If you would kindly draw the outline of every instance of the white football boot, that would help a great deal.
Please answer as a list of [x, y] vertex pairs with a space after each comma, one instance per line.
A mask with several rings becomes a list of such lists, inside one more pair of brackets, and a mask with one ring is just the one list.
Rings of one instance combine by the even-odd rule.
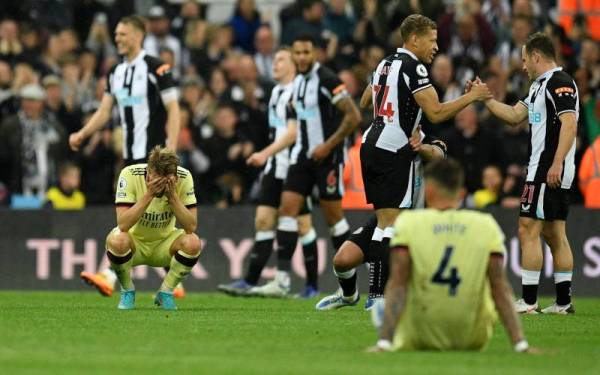
[[358, 291], [357, 289], [352, 297], [344, 297], [341, 288], [333, 294], [325, 297], [318, 302], [315, 306], [316, 309], [321, 311], [337, 309], [342, 307], [349, 306], [353, 306], [357, 304], [360, 298]]
[[574, 314], [575, 310], [573, 305], [574, 304], [570, 303], [567, 305], [562, 306], [555, 303], [548, 307], [541, 310], [542, 314], [556, 314], [561, 315]]
[[539, 312], [539, 307], [537, 301], [536, 303], [532, 305], [525, 303], [524, 299], [520, 299], [515, 302], [514, 306], [517, 313], [522, 314], [538, 314]]
[[290, 278], [289, 273], [280, 271], [278, 271], [275, 278], [271, 281], [261, 286], [253, 287], [248, 290], [248, 295], [255, 296], [280, 298], [289, 297], [291, 288], [290, 286], [291, 282]]

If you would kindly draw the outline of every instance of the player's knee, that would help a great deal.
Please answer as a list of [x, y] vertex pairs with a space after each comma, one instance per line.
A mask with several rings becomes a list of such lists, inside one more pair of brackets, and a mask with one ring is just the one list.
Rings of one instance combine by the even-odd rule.
[[129, 236], [126, 232], [117, 232], [119, 233], [114, 233], [110, 235], [107, 241], [108, 243], [108, 248], [114, 252], [119, 253], [125, 253], [131, 249], [131, 240]]
[[275, 222], [274, 218], [264, 216], [260, 215], [262, 216], [257, 216], [255, 219], [255, 229], [258, 231], [262, 231], [273, 230], [275, 226]]
[[539, 233], [534, 233], [534, 227], [530, 223], [521, 221], [522, 222], [519, 222], [518, 230], [518, 234], [519, 238], [521, 241], [528, 240], [535, 237], [535, 236], [539, 236]]
[[339, 252], [334, 256], [333, 263], [335, 270], [340, 271], [345, 271], [351, 269], [355, 267], [355, 265], [353, 261], [350, 256], [343, 251], [343, 246]]
[[199, 255], [202, 249], [202, 243], [199, 237], [194, 233], [186, 234], [182, 240], [182, 246], [181, 250], [187, 254], [197, 256], [195, 255]]

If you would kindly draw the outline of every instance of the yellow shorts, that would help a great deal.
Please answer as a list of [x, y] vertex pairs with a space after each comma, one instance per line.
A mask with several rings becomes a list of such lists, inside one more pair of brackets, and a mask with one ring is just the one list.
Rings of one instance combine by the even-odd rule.
[[[176, 239], [186, 232], [182, 229], [174, 229], [167, 237], [154, 241], [143, 241], [130, 233], [128, 233], [134, 244], [133, 261], [133, 266], [144, 265], [155, 267], [166, 267], [170, 265], [171, 257], [170, 250], [171, 246]], [[109, 234], [111, 234], [119, 231], [118, 227], [115, 227]]]

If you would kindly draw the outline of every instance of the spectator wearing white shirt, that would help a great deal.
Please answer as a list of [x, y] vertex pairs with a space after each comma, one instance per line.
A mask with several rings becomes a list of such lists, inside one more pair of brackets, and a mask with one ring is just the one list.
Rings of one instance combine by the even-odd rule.
[[154, 6], [148, 11], [149, 27], [149, 32], [146, 36], [143, 45], [143, 49], [151, 56], [159, 57], [160, 51], [163, 48], [167, 48], [173, 52], [175, 64], [172, 68], [172, 74], [174, 79], [178, 80], [181, 75], [182, 51], [181, 42], [175, 37], [169, 33], [170, 25], [170, 21], [163, 7], [159, 6]]

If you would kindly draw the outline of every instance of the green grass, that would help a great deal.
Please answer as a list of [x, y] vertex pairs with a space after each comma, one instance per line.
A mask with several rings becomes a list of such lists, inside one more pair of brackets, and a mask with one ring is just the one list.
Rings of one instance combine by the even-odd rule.
[[331, 312], [316, 312], [313, 308], [315, 301], [240, 299], [211, 294], [191, 294], [178, 303], [180, 310], [173, 313], [166, 313], [153, 307], [150, 293], [140, 293], [137, 297], [137, 310], [123, 312], [116, 309], [117, 297], [103, 298], [91, 293], [32, 292], [0, 292], [0, 373], [81, 374], [85, 373], [136, 374], [146, 373], [241, 374], [364, 374], [477, 374], [600, 374], [600, 299], [580, 299], [576, 300], [577, 314], [572, 316], [528, 316], [523, 319], [529, 343], [545, 350], [546, 354], [539, 356], [518, 355], [512, 352], [502, 328], [498, 325], [489, 347], [482, 353], [457, 352], [389, 353], [376, 355], [363, 353], [365, 347], [375, 342], [376, 337], [367, 313], [357, 307]]

